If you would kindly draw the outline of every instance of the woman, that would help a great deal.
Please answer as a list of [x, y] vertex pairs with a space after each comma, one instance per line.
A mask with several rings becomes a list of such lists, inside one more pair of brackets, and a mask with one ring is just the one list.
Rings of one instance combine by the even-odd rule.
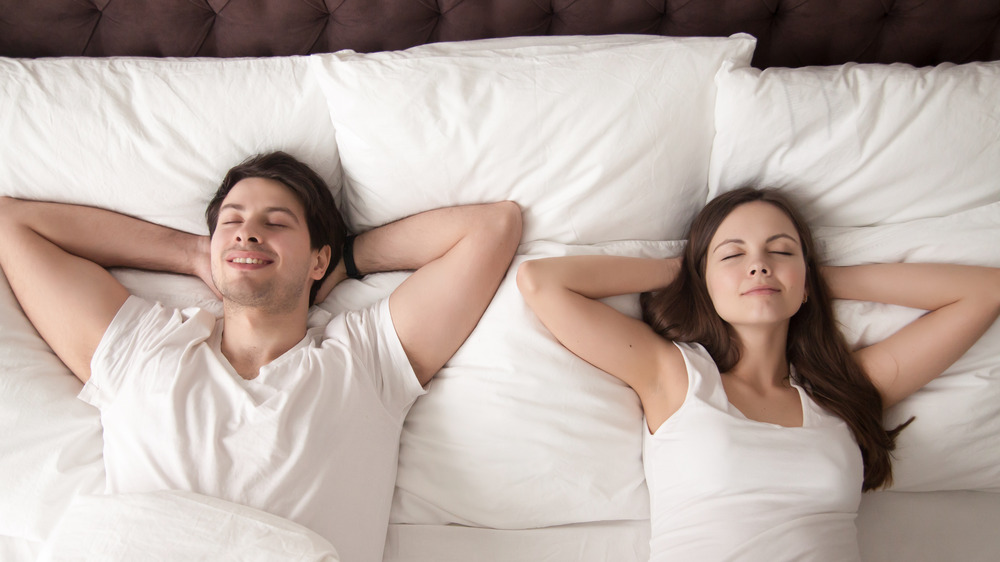
[[[605, 256], [578, 256], [527, 261], [518, 270], [517, 283], [528, 304], [560, 342], [583, 359], [621, 379], [637, 392], [645, 414], [644, 465], [651, 498], [652, 560], [855, 560], [859, 558], [854, 521], [862, 492], [891, 483], [890, 452], [901, 426], [887, 431], [882, 425], [883, 410], [913, 393], [953, 364], [990, 326], [1000, 312], [1000, 269], [936, 264], [884, 264], [819, 268], [807, 226], [788, 202], [775, 191], [744, 188], [716, 197], [694, 220], [683, 258], [663, 260]], [[851, 352], [836, 328], [830, 307], [833, 298], [890, 303], [931, 311], [882, 342]], [[644, 322], [630, 318], [594, 299], [650, 291], [642, 297]]]

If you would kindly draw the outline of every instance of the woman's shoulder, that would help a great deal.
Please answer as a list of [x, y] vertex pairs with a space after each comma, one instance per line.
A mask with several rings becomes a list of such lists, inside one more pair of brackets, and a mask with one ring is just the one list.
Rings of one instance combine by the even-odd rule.
[[701, 381], [707, 378], [713, 380], [718, 378], [718, 368], [708, 352], [701, 344], [694, 342], [665, 341], [663, 355], [656, 392], [645, 396], [640, 395], [649, 428], [658, 427], [680, 409], [687, 400], [692, 388], [701, 386]]

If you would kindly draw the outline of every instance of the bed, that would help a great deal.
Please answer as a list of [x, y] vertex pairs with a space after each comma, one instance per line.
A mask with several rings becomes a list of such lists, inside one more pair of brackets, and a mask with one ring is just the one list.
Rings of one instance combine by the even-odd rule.
[[[990, 0], [708, 0], [700, 2], [624, 0], [279, 1], [275, 0], [91, 2], [1, 0], [0, 16], [0, 195], [97, 205], [191, 232], [206, 233], [202, 211], [225, 171], [250, 154], [282, 148], [311, 165], [330, 183], [352, 229], [359, 231], [436, 206], [513, 199], [524, 208], [524, 236], [510, 272], [478, 327], [410, 411], [401, 440], [396, 489], [384, 561], [642, 561], [648, 556], [648, 503], [641, 465], [641, 410], [632, 390], [565, 352], [525, 307], [512, 280], [518, 263], [541, 256], [602, 253], [664, 257], [676, 255], [692, 215], [714, 195], [749, 182], [780, 187], [803, 206], [828, 263], [940, 261], [1000, 266], [1000, 4]], [[35, 333], [0, 276], [0, 558], [4, 560], [145, 559], [154, 551], [165, 559], [338, 560], [334, 545], [287, 520], [219, 500], [182, 492], [105, 496], [99, 412], [76, 398], [81, 386]], [[866, 561], [996, 560], [1000, 542], [1000, 326], [995, 326], [947, 373], [886, 413], [887, 425], [917, 416], [899, 439], [893, 487], [865, 495], [856, 525]], [[222, 309], [207, 288], [192, 278], [124, 270], [113, 272], [134, 293], [172, 305]], [[921, 313], [900, 307], [838, 302], [838, 320], [852, 345], [878, 340]], [[390, 292], [406, 275], [392, 272], [346, 282], [321, 306], [334, 311], [363, 306]], [[637, 315], [637, 298], [618, 297], [609, 303]]]

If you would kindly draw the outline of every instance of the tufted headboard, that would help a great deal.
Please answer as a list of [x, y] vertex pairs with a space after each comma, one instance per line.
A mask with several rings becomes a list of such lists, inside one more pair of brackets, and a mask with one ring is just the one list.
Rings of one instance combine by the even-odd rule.
[[685, 36], [722, 36], [745, 31], [759, 38], [753, 65], [760, 67], [840, 64], [844, 62], [905, 62], [918, 66], [1000, 59], [1000, 0], [987, 0], [0, 0], [0, 56], [20, 57], [133, 55], [137, 56], [222, 57], [296, 55], [351, 49], [364, 52], [403, 49], [424, 43], [519, 35], [579, 35], [628, 33]]

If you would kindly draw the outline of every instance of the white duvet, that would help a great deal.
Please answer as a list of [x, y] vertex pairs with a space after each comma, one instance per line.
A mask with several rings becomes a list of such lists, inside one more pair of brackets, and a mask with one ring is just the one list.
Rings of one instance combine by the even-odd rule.
[[339, 558], [333, 546], [319, 535], [300, 525], [262, 511], [219, 499], [181, 491], [161, 491], [149, 493], [79, 496], [74, 499], [50, 536], [40, 556], [40, 561], [97, 560], [108, 562], [114, 561], [157, 560], [268, 562], [278, 560], [337, 562]]

